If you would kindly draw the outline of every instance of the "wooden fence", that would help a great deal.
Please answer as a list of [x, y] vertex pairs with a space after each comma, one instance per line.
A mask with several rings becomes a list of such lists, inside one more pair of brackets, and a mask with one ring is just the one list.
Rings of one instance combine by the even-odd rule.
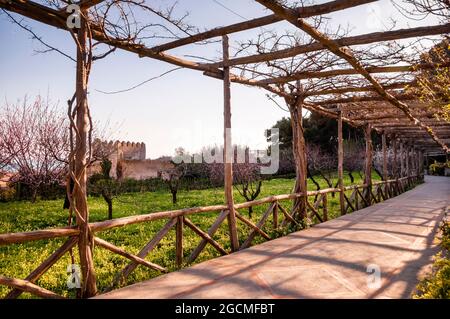
[[[181, 266], [183, 262], [193, 263], [208, 244], [222, 255], [226, 255], [230, 253], [212, 238], [228, 215], [228, 205], [216, 205], [204, 207], [197, 207], [138, 215], [98, 222], [88, 223], [93, 235], [95, 244], [130, 260], [129, 264], [117, 273], [107, 292], [122, 284], [138, 265], [142, 265], [151, 269], [164, 273], [168, 270], [163, 266], [144, 260], [171, 229], [175, 227], [176, 265]], [[16, 298], [24, 291], [43, 298], [64, 298], [59, 295], [36, 285], [36, 281], [66, 253], [76, 245], [78, 241], [79, 229], [74, 226], [25, 232], [0, 234], [0, 246], [61, 237], [68, 237], [67, 241], [24, 279], [9, 278], [0, 275], [0, 284], [8, 286], [12, 288], [5, 298], [10, 299]], [[234, 205], [236, 218], [249, 229], [248, 237], [240, 243], [239, 250], [249, 247], [257, 235], [267, 240], [271, 239], [267, 232], [262, 229], [267, 226], [275, 230], [285, 229], [288, 225], [299, 225], [292, 211], [287, 206], [289, 201], [304, 196], [304, 194], [295, 193], [272, 196]], [[340, 201], [341, 212], [346, 213], [352, 212], [398, 195], [405, 191], [413, 185], [423, 179], [423, 175], [419, 175], [384, 181], [376, 182], [370, 184], [348, 186], [344, 188], [344, 202]], [[159, 220], [168, 220], [165, 224], [147, 244], [135, 255], [124, 250], [98, 237], [98, 233], [110, 229], [138, 223], [152, 222]], [[308, 199], [314, 197], [313, 201], [307, 200], [307, 212], [311, 217], [323, 222], [328, 220], [328, 194], [341, 192], [338, 188], [330, 188], [317, 191], [308, 191], [306, 195]], [[183, 230], [186, 226], [202, 239], [198, 245], [190, 254], [187, 260], [183, 260]], [[208, 213], [217, 212], [217, 218], [207, 231], [202, 230], [190, 220], [188, 216]], [[268, 206], [256, 224], [239, 213], [241, 209], [263, 205]]]

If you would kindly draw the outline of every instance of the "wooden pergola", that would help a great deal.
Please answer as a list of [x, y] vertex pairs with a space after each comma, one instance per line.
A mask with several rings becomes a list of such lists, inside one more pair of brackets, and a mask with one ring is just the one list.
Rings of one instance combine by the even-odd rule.
[[[405, 191], [407, 184], [422, 178], [424, 155], [438, 152], [449, 153], [450, 123], [438, 119], [433, 115], [440, 112], [439, 107], [433, 109], [403, 89], [412, 82], [401, 79], [386, 83], [378, 78], [378, 74], [414, 75], [418, 70], [433, 69], [436, 65], [423, 63], [416, 65], [363, 65], [354, 53], [351, 47], [410, 38], [450, 34], [450, 23], [330, 39], [304, 19], [375, 2], [377, 0], [338, 0], [305, 7], [287, 8], [276, 1], [254, 0], [271, 11], [270, 15], [202, 32], [152, 47], [109, 36], [102, 26], [89, 19], [89, 11], [104, 0], [82, 0], [78, 3], [81, 9], [81, 28], [71, 30], [66, 23], [69, 16], [65, 9], [55, 9], [33, 1], [19, 0], [0, 0], [0, 8], [69, 32], [77, 44], [76, 102], [74, 127], [76, 138], [72, 176], [76, 182], [72, 194], [72, 205], [77, 217], [77, 226], [31, 232], [0, 235], [0, 245], [57, 237], [69, 237], [69, 241], [24, 280], [0, 277], [0, 283], [15, 288], [7, 297], [17, 297], [21, 291], [28, 291], [44, 297], [58, 297], [54, 294], [35, 285], [38, 278], [67, 251], [78, 243], [83, 278], [82, 297], [90, 297], [97, 294], [96, 280], [92, 249], [94, 243], [132, 260], [131, 264], [120, 273], [125, 278], [138, 264], [162, 271], [166, 269], [143, 259], [172, 226], [177, 228], [177, 263], [181, 265], [183, 250], [183, 226], [191, 227], [202, 239], [202, 243], [191, 255], [190, 261], [194, 260], [207, 244], [211, 244], [222, 253], [228, 253], [211, 237], [223, 220], [228, 219], [231, 247], [232, 251], [248, 247], [256, 234], [268, 238], [262, 227], [268, 216], [273, 212], [274, 228], [278, 228], [278, 212], [286, 217], [282, 224], [297, 223], [310, 211], [321, 221], [326, 219], [326, 193], [339, 192], [342, 214]], [[127, 217], [96, 223], [89, 223], [89, 212], [86, 199], [86, 166], [88, 146], [89, 109], [87, 102], [87, 83], [89, 70], [86, 63], [90, 39], [113, 47], [134, 53], [141, 58], [151, 58], [192, 70], [201, 71], [204, 75], [222, 80], [224, 97], [224, 153], [228, 154], [232, 144], [230, 135], [225, 133], [231, 129], [231, 103], [230, 82], [261, 88], [284, 99], [291, 114], [293, 134], [293, 148], [297, 174], [295, 190], [292, 194], [274, 196], [257, 201], [238, 204], [233, 201], [232, 184], [232, 158], [225, 156], [225, 203], [221, 205]], [[338, 123], [338, 188], [314, 192], [307, 192], [306, 150], [302, 124], [303, 109], [336, 119]], [[312, 43], [241, 57], [230, 57], [228, 35], [276, 23], [284, 20], [313, 39]], [[231, 72], [244, 66], [295, 57], [326, 50], [346, 64], [348, 68], [333, 68], [316, 71], [300, 71], [284, 76], [265, 74], [258, 78], [250, 78]], [[168, 217], [168, 223], [138, 255], [133, 255], [95, 236], [96, 232], [133, 223], [145, 222]], [[360, 186], [345, 186], [343, 182], [343, 164], [344, 158], [342, 128], [343, 122], [364, 129], [366, 141], [365, 183]], [[169, 50], [212, 39], [222, 36], [223, 58], [217, 62], [201, 63], [170, 54]], [[304, 92], [300, 89], [301, 81], [338, 78], [342, 76], [357, 76], [365, 82], [362, 86], [350, 85]], [[373, 147], [370, 134], [374, 130], [382, 135], [384, 183], [373, 183], [371, 179]], [[198, 228], [185, 216], [196, 213], [215, 211], [221, 211], [215, 224], [206, 232]], [[259, 223], [255, 224], [241, 216], [236, 210], [265, 203], [271, 204]], [[248, 239], [240, 246], [237, 229], [237, 219], [247, 225], [252, 231]], [[389, 180], [386, 151], [389, 140], [394, 156], [393, 180]], [[278, 203], [282, 200], [294, 200], [290, 213]], [[312, 205], [307, 201], [310, 195], [320, 195], [319, 201]], [[290, 92], [282, 89], [283, 85], [290, 84], [298, 89]], [[319, 215], [320, 204], [323, 209], [324, 218]], [[353, 189], [350, 199], [344, 193]]]

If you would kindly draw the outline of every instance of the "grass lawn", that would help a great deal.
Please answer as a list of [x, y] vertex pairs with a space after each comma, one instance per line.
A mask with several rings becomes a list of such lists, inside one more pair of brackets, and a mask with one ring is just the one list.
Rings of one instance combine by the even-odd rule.
[[[178, 195], [178, 204], [172, 205], [170, 192], [149, 192], [124, 194], [114, 200], [114, 218], [181, 208], [219, 204], [223, 204], [223, 188], [204, 190], [180, 191]], [[33, 204], [29, 202], [18, 202], [0, 203], [0, 233], [29, 231], [67, 225], [68, 210], [62, 210], [63, 200], [39, 201]], [[57, 249], [66, 239], [43, 240], [27, 243], [0, 247], [0, 274], [9, 277], [24, 278], [47, 257]], [[162, 228], [166, 220], [160, 220], [107, 230], [98, 234], [102, 238], [135, 254]], [[96, 246], [94, 256], [98, 285], [100, 292], [111, 284], [116, 273], [127, 264], [129, 260]], [[71, 262], [67, 253], [41, 277], [37, 284], [45, 288], [68, 297], [74, 297], [74, 292], [66, 289], [67, 267]], [[176, 270], [175, 261], [175, 232], [174, 227], [162, 240], [146, 259], [166, 267], [171, 271]], [[294, 179], [274, 179], [263, 182], [260, 198], [272, 195], [290, 193], [294, 184]], [[90, 221], [106, 220], [107, 215], [107, 206], [103, 199], [98, 197], [89, 197]], [[128, 278], [127, 284], [145, 280], [159, 275], [159, 273], [140, 265]], [[197, 226], [206, 231], [216, 219], [218, 212], [189, 216]], [[185, 226], [184, 247], [186, 258], [202, 239]], [[226, 220], [213, 237], [227, 250], [230, 248], [227, 230]], [[328, 199], [330, 219], [337, 217], [339, 213], [338, 196], [333, 197], [329, 195]], [[221, 255], [208, 244], [196, 261], [196, 263]], [[238, 229], [241, 241], [245, 240], [250, 230], [247, 226], [239, 222]], [[256, 222], [267, 207], [267, 205], [255, 207], [252, 221]], [[235, 189], [234, 195], [236, 204], [245, 201]], [[0, 297], [6, 295], [10, 288], [0, 285]], [[266, 231], [274, 238], [283, 235], [270, 231], [268, 221]], [[359, 174], [355, 174], [355, 184], [363, 184]], [[316, 177], [322, 188], [327, 188], [325, 181]], [[308, 186], [311, 191], [316, 189], [314, 184], [308, 179]], [[264, 241], [258, 235], [252, 244]], [[350, 185], [350, 181], [346, 175], [345, 185]], [[31, 298], [29, 294], [22, 294], [22, 298]], [[377, 175], [373, 173], [373, 180], [380, 180]], [[242, 215], [247, 216], [247, 210], [241, 210]], [[289, 207], [289, 203], [284, 201], [285, 207]], [[73, 255], [78, 256], [75, 249]]]

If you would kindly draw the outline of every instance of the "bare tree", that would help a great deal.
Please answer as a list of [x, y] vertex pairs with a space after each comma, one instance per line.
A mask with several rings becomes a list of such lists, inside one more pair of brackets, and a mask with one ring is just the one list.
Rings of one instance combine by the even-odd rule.
[[[323, 151], [322, 151], [320, 146], [315, 144], [309, 144], [311, 145], [307, 145], [307, 172], [308, 176], [315, 185], [316, 186], [316, 190], [320, 190], [321, 189], [320, 185], [316, 180], [313, 175], [319, 174], [321, 169]], [[317, 198], [317, 194], [315, 198], [316, 200]]]
[[[243, 197], [248, 201], [252, 201], [256, 199], [259, 195], [261, 191], [262, 185], [262, 177], [260, 173], [261, 165], [258, 163], [251, 163], [249, 159], [249, 150], [247, 146], [245, 149], [245, 158], [243, 162], [240, 162], [233, 165], [233, 177], [235, 182], [234, 187], [238, 190], [239, 194]], [[248, 214], [250, 218], [252, 217], [253, 209], [251, 206], [248, 209]]]
[[100, 164], [101, 168], [101, 173], [96, 174], [91, 177], [90, 181], [90, 189], [91, 193], [102, 196], [106, 203], [108, 207], [108, 219], [113, 219], [113, 201], [122, 191], [122, 184], [119, 180], [113, 179], [110, 175], [112, 164], [110, 160], [106, 157], [102, 159]]
[[364, 166], [365, 148], [363, 144], [357, 140], [345, 140], [343, 145], [344, 149], [344, 161], [343, 166], [350, 178], [351, 183], [354, 184], [354, 178], [353, 173], [362, 171]]
[[183, 165], [177, 165], [176, 167], [172, 169], [165, 172], [165, 177], [170, 191], [172, 195], [172, 203], [175, 204], [177, 203], [177, 196], [180, 185], [181, 179], [183, 178], [185, 171]]

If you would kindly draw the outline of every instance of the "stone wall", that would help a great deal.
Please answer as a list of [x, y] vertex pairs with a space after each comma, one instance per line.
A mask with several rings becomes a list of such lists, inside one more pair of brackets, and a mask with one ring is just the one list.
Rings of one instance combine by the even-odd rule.
[[138, 180], [159, 177], [161, 177], [164, 171], [168, 170], [173, 168], [174, 166], [171, 162], [158, 160], [149, 160], [124, 160], [119, 162], [119, 170], [122, 169], [122, 178], [129, 178]]
[[[102, 142], [104, 147], [111, 153], [108, 157], [112, 165], [110, 175], [111, 177], [124, 179], [128, 178], [135, 179], [144, 179], [158, 177], [165, 170], [173, 168], [173, 164], [166, 160], [154, 160], [146, 159], [146, 147], [145, 143], [140, 143], [119, 141]], [[88, 168], [88, 176], [101, 172], [100, 163], [95, 163]]]

